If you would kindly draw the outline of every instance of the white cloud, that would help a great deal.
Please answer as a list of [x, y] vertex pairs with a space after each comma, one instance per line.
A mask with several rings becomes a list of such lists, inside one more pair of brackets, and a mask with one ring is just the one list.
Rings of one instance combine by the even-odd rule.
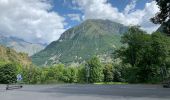
[[146, 3], [146, 4], [144, 9], [143, 10], [144, 16], [142, 18], [140, 23], [138, 24], [142, 26], [142, 30], [143, 29], [150, 33], [158, 29], [159, 26], [160, 28], [160, 25], [156, 25], [151, 22], [150, 19], [152, 17], [158, 12], [159, 12], [159, 9], [155, 2], [153, 1], [154, 2]]
[[155, 1], [150, 2], [145, 4], [145, 5], [144, 9], [135, 9], [137, 0], [132, 0], [132, 2], [128, 5], [125, 8], [123, 12], [120, 12], [118, 9], [118, 8], [112, 6], [108, 1], [109, 0], [73, 0], [73, 4], [74, 3], [79, 6], [79, 7], [84, 14], [84, 18], [87, 19], [108, 19], [116, 22], [121, 23], [125, 25], [140, 25], [142, 29], [143, 29], [150, 33], [156, 30], [159, 26], [160, 25], [155, 25], [152, 23], [151, 23], [149, 19], [155, 15], [159, 10], [158, 6], [157, 6]]
[[127, 14], [129, 13], [135, 9], [137, 0], [132, 0], [132, 2], [129, 2], [131, 3], [127, 5], [124, 10], [124, 13]]
[[63, 22], [66, 20], [64, 18], [57, 13], [55, 12], [49, 11], [52, 9], [52, 5], [50, 4], [49, 0], [0, 0], [0, 32], [6, 35], [13, 36], [17, 37], [22, 38], [28, 41], [33, 42], [48, 43], [59, 38], [60, 35], [65, 31], [64, 26], [67, 23]]
[[82, 19], [80, 14], [69, 14], [67, 15], [72, 21], [76, 21], [80, 22]]

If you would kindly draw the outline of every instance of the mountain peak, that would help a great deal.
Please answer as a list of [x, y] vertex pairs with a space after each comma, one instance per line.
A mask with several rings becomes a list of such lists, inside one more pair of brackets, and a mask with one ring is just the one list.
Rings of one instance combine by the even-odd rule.
[[90, 22], [99, 23], [113, 23], [120, 24], [107, 19], [88, 19], [83, 22], [84, 23]]
[[104, 57], [107, 55], [109, 55], [113, 52], [115, 48], [119, 48], [121, 45], [120, 41], [121, 35], [127, 31], [128, 29], [128, 27], [124, 26], [121, 24], [113, 22], [108, 20], [90, 19], [85, 21], [79, 25], [68, 30], [62, 34], [59, 40], [55, 41], [50, 44], [42, 51], [32, 56], [32, 60], [35, 64], [40, 65], [48, 65], [60, 63], [64, 63], [66, 64], [74, 62], [77, 63], [81, 63], [85, 61], [95, 55], [100, 55], [98, 56]]
[[127, 31], [128, 28], [127, 27], [123, 25], [109, 20], [95, 19], [88, 19], [86, 20], [82, 23], [79, 25], [68, 30], [62, 34], [59, 40], [71, 39], [78, 35], [87, 36], [93, 37], [97, 36], [98, 38], [98, 35], [111, 34], [122, 34], [126, 31]]

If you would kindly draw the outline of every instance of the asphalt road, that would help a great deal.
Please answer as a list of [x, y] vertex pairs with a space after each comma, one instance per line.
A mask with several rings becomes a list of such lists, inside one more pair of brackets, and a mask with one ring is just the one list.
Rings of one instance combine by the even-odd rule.
[[25, 86], [21, 89], [7, 90], [5, 90], [6, 85], [0, 85], [0, 100], [170, 100], [170, 89], [168, 88], [162, 88], [161, 86], [157, 85], [78, 85], [70, 84], [67, 84], [63, 85], [22, 85]]

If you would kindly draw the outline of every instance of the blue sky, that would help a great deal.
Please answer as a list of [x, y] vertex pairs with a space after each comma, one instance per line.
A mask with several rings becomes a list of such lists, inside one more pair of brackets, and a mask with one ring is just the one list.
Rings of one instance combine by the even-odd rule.
[[[62, 15], [68, 14], [71, 13], [80, 13], [80, 11], [74, 9], [70, 9], [72, 8], [71, 5], [71, 0], [64, 0], [66, 1], [62, 0], [52, 0], [52, 1], [54, 8], [52, 9]], [[113, 5], [111, 6], [113, 6], [117, 7], [120, 11], [123, 11], [126, 6], [127, 5], [133, 0], [109, 0], [107, 1]], [[152, 1], [150, 0], [137, 0], [136, 10], [137, 9], [143, 9], [146, 3]], [[68, 3], [65, 3], [66, 2]]]
[[1, 18], [0, 25], [0, 35], [11, 36], [20, 38], [33, 43], [49, 43], [58, 39], [64, 31], [81, 23], [87, 19], [101, 19], [105, 20], [105, 19], [120, 23], [127, 26], [132, 25], [140, 25], [142, 29], [148, 32], [149, 34], [157, 29], [160, 25], [155, 25], [148, 20], [155, 15], [159, 10], [159, 9], [154, 0], [0, 0], [0, 20]]
[[[64, 27], [67, 28], [72, 27], [74, 26], [81, 23], [83, 21], [77, 22], [79, 21], [73, 21], [67, 16], [65, 15], [70, 14], [81, 14], [81, 16], [83, 16], [83, 12], [82, 12], [79, 10], [71, 8], [76, 5], [73, 5], [71, 0], [52, 0], [51, 3], [52, 1], [53, 8], [52, 10], [60, 14], [60, 15], [65, 17], [66, 18], [66, 22], [69, 24]], [[132, 2], [132, 0], [108, 0], [107, 2], [111, 3], [111, 5], [117, 8], [118, 8], [119, 11], [122, 12], [128, 4]], [[142, 9], [140, 10], [144, 9], [146, 3], [148, 3], [152, 1], [153, 0], [137, 0], [135, 9]]]

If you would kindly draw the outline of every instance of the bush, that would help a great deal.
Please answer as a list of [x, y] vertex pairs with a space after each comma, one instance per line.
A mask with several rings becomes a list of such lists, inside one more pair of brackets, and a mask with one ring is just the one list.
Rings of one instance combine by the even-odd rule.
[[0, 77], [1, 75], [0, 79], [0, 83], [4, 84], [15, 83], [17, 78], [16, 79], [17, 72], [17, 68], [16, 64], [8, 63], [9, 64], [4, 64], [0, 65]]

